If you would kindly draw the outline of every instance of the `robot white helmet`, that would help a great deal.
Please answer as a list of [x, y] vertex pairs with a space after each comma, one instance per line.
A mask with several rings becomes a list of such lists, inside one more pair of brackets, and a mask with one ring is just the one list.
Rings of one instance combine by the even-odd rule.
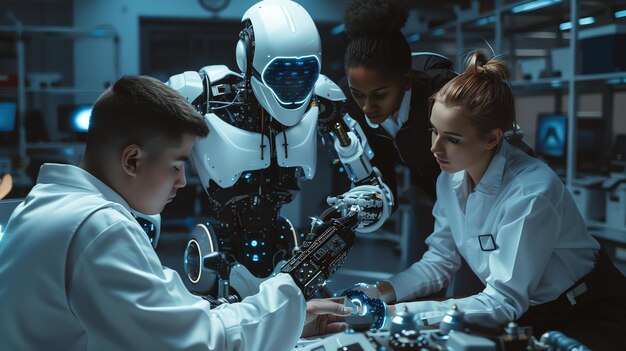
[[265, 110], [283, 125], [292, 126], [299, 122], [306, 111], [321, 69], [321, 44], [319, 34], [313, 20], [303, 7], [291, 0], [264, 0], [250, 7], [243, 16], [242, 21], [246, 23], [246, 28], [242, 31], [236, 51], [238, 67], [249, 76], [254, 95]]

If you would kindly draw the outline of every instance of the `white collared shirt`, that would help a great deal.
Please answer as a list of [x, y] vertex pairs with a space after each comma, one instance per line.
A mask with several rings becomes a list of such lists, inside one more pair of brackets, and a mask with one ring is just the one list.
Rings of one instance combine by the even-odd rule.
[[442, 172], [437, 181], [437, 200], [433, 212], [436, 221], [434, 232], [426, 241], [430, 247], [421, 260], [389, 280], [400, 302], [435, 293], [447, 285], [452, 275], [460, 267], [460, 256], [464, 257], [473, 271], [486, 286], [481, 293], [465, 298], [437, 302], [431, 301], [400, 303], [397, 308], [407, 307], [411, 313], [419, 314], [423, 318], [441, 316], [455, 304], [465, 313], [469, 321], [490, 325], [497, 325], [520, 318], [530, 306], [548, 302], [557, 298], [595, 266], [595, 254], [600, 248], [598, 241], [591, 237], [570, 193], [550, 168], [542, 162], [527, 155], [504, 140], [473, 193], [469, 188], [466, 171], [450, 174]]
[[281, 274], [262, 283], [259, 294], [232, 305], [223, 305], [211, 310], [208, 302], [188, 292], [177, 273], [162, 266], [145, 233], [132, 216], [128, 205], [120, 195], [86, 171], [70, 165], [45, 164], [41, 169], [37, 184], [11, 217], [0, 246], [0, 350], [291, 350], [297, 341], [303, 326], [306, 306], [300, 290], [289, 275]]
[[401, 104], [399, 108], [393, 115], [388, 118], [382, 123], [380, 125], [395, 139], [397, 133], [403, 125], [408, 119], [410, 110], [411, 94], [410, 88], [404, 95]]

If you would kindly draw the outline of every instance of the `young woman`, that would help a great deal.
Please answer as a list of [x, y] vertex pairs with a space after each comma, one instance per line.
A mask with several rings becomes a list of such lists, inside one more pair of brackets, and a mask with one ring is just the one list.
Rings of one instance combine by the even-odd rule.
[[[449, 66], [424, 72], [412, 70], [412, 59], [410, 47], [400, 30], [408, 19], [408, 7], [406, 1], [396, 0], [353, 0], [348, 3], [344, 16], [345, 30], [349, 40], [345, 55], [346, 79], [340, 84], [348, 98], [347, 111], [362, 127], [375, 156], [372, 162], [381, 172], [384, 181], [391, 189], [396, 199], [399, 195], [407, 197], [414, 204], [417, 235], [411, 239], [409, 264], [420, 258], [426, 249], [424, 241], [433, 228], [432, 207], [435, 200], [435, 183], [440, 170], [430, 151], [430, 140], [428, 116], [428, 98], [454, 75]], [[400, 164], [410, 169], [412, 190], [407, 194], [397, 194], [395, 164]]]
[[517, 320], [519, 325], [532, 327], [536, 337], [548, 330], [558, 330], [596, 350], [610, 350], [625, 349], [626, 317], [626, 285], [624, 276], [614, 267], [595, 239], [591, 237], [570, 193], [553, 171], [545, 164], [512, 146], [502, 136], [514, 127], [515, 120], [514, 100], [508, 80], [509, 72], [506, 66], [498, 60], [488, 60], [480, 53], [475, 52], [465, 72], [449, 82], [433, 96], [430, 120], [432, 137], [431, 151], [443, 172], [437, 180], [437, 201], [434, 208], [435, 230], [427, 240], [428, 250], [422, 259], [409, 268], [377, 286], [379, 295], [388, 302], [414, 300], [439, 290], [448, 283], [463, 257], [485, 286], [484, 291], [472, 296], [440, 302], [428, 301], [402, 303], [390, 307], [391, 313], [401, 306], [421, 316], [441, 315], [454, 304], [463, 311], [470, 322], [491, 326], [502, 325]]

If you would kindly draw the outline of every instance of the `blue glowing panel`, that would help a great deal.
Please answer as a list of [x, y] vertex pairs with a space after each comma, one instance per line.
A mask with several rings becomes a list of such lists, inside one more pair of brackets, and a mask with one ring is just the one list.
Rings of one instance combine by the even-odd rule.
[[309, 56], [300, 58], [277, 58], [270, 62], [263, 72], [262, 77], [264, 84], [271, 89], [280, 103], [286, 106], [302, 104], [310, 95], [319, 77], [320, 65], [318, 59], [314, 56]]
[[73, 113], [71, 121], [72, 125], [72, 129], [77, 132], [87, 132], [89, 125], [92, 110], [92, 106], [84, 106], [76, 109]]
[[0, 102], [0, 132], [11, 132], [15, 129], [16, 106], [16, 102]]
[[539, 117], [537, 124], [536, 143], [536, 151], [538, 154], [556, 157], [563, 157], [565, 153], [567, 122], [567, 115], [543, 115]]

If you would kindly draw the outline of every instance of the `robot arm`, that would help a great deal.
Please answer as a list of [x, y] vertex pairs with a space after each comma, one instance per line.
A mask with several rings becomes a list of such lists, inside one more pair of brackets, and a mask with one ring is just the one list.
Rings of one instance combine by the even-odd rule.
[[[367, 144], [364, 134], [360, 140], [355, 133], [359, 133], [360, 127], [346, 133], [340, 123], [335, 124], [336, 139], [334, 145], [339, 156], [354, 187], [344, 194], [326, 199], [328, 204], [340, 208], [344, 211], [354, 205], [358, 205], [361, 209], [358, 214], [359, 222], [356, 231], [363, 233], [367, 233], [377, 230], [391, 215], [394, 201], [392, 192], [383, 181], [380, 173], [377, 168], [371, 165], [369, 155], [373, 153]], [[365, 139], [365, 143], [360, 141]]]
[[[333, 218], [314, 227], [309, 235], [305, 238], [299, 251], [281, 268], [281, 272], [290, 274], [295, 282], [302, 291], [306, 300], [313, 296], [325, 283], [328, 278], [343, 264], [348, 252], [354, 244], [354, 229], [358, 222], [358, 214], [359, 210], [356, 205], [352, 210], [348, 211], [347, 215], [339, 218]], [[336, 208], [330, 208], [320, 216], [320, 221], [326, 218], [330, 213], [335, 212]]]
[[357, 122], [343, 111], [346, 98], [339, 86], [323, 75], [319, 77], [315, 88], [315, 92], [320, 102], [320, 115], [318, 119], [319, 132], [324, 143], [332, 144], [334, 149], [343, 165], [346, 172], [353, 185], [351, 190], [341, 195], [327, 198], [328, 204], [345, 211], [357, 204], [361, 209], [358, 214], [359, 222], [355, 231], [368, 233], [380, 228], [391, 214], [394, 200], [393, 195], [388, 186], [382, 181], [382, 177], [378, 169], [372, 166], [370, 161], [374, 156], [363, 130]]

